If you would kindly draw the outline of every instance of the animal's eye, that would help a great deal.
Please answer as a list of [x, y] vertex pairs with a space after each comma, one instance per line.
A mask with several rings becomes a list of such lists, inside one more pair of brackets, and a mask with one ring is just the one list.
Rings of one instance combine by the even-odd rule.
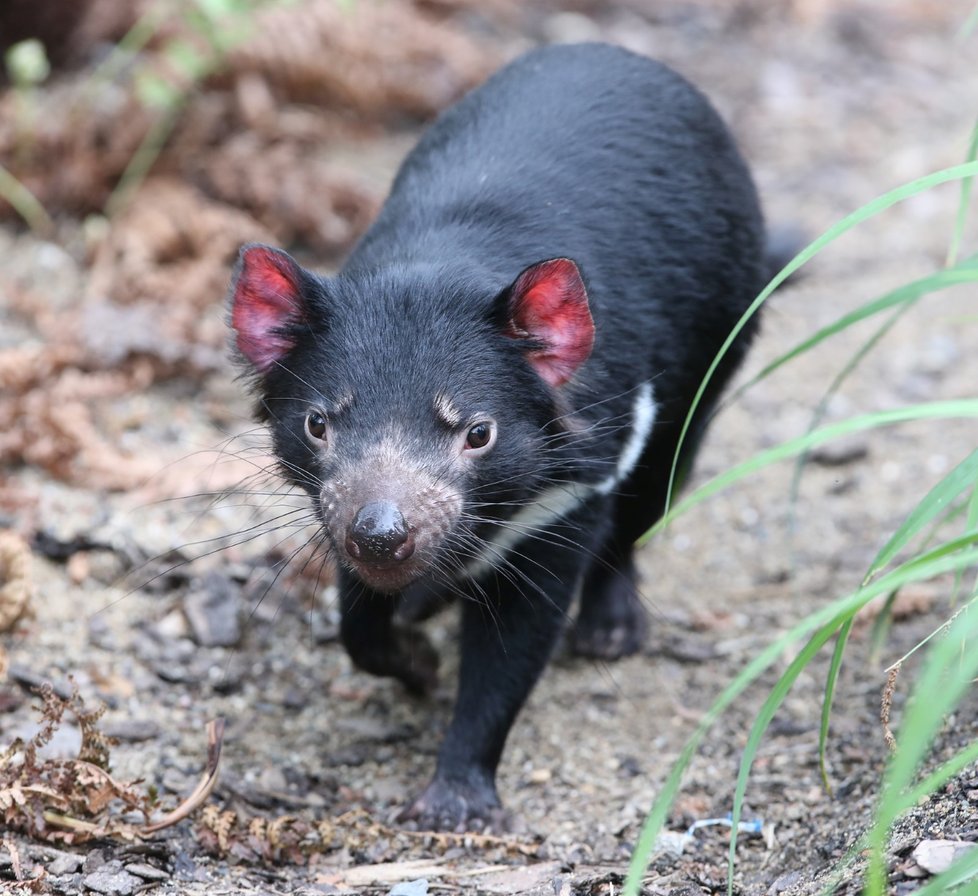
[[469, 428], [465, 443], [465, 451], [469, 454], [482, 454], [489, 450], [495, 442], [496, 427], [492, 421], [480, 421]]
[[327, 422], [325, 416], [320, 412], [313, 410], [306, 415], [305, 422], [305, 428], [307, 436], [313, 440], [326, 440]]

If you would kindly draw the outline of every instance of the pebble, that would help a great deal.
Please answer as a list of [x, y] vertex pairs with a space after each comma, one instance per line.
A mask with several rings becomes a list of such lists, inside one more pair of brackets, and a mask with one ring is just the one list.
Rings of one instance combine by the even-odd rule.
[[424, 896], [428, 893], [429, 887], [428, 880], [424, 878], [402, 882], [395, 884], [389, 892], [388, 896]]
[[767, 896], [774, 896], [804, 881], [804, 875], [799, 871], [791, 871], [781, 875], [773, 881], [767, 891]]
[[238, 586], [224, 575], [218, 572], [212, 572], [205, 576], [198, 586], [191, 590], [184, 599], [184, 611], [190, 625], [192, 637], [199, 645], [209, 647], [228, 647], [237, 645], [242, 638], [241, 605]]
[[971, 842], [944, 840], [922, 840], [914, 849], [912, 853], [913, 860], [922, 868], [933, 875], [939, 874], [945, 871], [966, 852], [976, 848], [976, 844]]
[[59, 852], [51, 859], [46, 863], [45, 868], [48, 874], [57, 877], [77, 872], [81, 867], [84, 861], [84, 856], [71, 853]]
[[186, 616], [180, 612], [175, 610], [168, 613], [151, 626], [151, 633], [160, 639], [174, 640], [187, 637], [189, 633]]
[[119, 719], [104, 722], [101, 727], [104, 734], [121, 741], [137, 742], [155, 739], [160, 733], [160, 726], [154, 719]]
[[24, 687], [32, 689], [40, 687], [46, 683], [51, 685], [56, 695], [67, 701], [72, 697], [72, 688], [70, 682], [63, 678], [53, 681], [47, 676], [19, 664], [11, 663], [7, 671], [8, 678]]
[[89, 851], [84, 858], [82, 870], [85, 874], [90, 874], [100, 869], [106, 864], [107, 860], [104, 850], [96, 848]]
[[86, 889], [109, 896], [129, 896], [144, 885], [143, 878], [137, 876], [124, 869], [118, 861], [114, 860], [105, 864], [102, 868], [83, 877], [82, 882]]
[[823, 444], [812, 450], [809, 459], [812, 463], [825, 467], [835, 467], [847, 465], [865, 459], [869, 454], [869, 445], [867, 440], [859, 437], [850, 436], [838, 438]]
[[161, 881], [170, 879], [170, 874], [165, 870], [146, 863], [130, 863], [125, 866], [125, 870], [131, 874], [135, 875], [144, 880], [153, 881]]

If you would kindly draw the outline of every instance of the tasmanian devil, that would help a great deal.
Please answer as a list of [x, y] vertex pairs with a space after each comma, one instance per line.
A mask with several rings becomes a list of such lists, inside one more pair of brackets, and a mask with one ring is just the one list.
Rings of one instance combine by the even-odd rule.
[[[343, 642], [354, 664], [370, 673], [396, 677], [412, 692], [426, 692], [435, 682], [437, 657], [424, 635], [394, 614], [400, 601], [421, 593], [461, 597], [461, 668], [456, 704], [430, 784], [401, 814], [423, 826], [460, 828], [500, 819], [494, 773], [514, 718], [546, 664], [577, 593], [581, 602], [571, 641], [580, 653], [609, 659], [638, 649], [646, 623], [636, 584], [633, 543], [663, 512], [669, 472], [682, 426], [705, 371], [768, 275], [762, 219], [751, 177], [726, 127], [702, 94], [669, 68], [620, 48], [589, 44], [538, 49], [514, 61], [442, 115], [405, 159], [380, 215], [335, 277], [316, 276], [279, 250], [254, 244], [242, 248], [231, 288], [230, 315], [238, 354], [255, 381], [259, 416], [270, 425], [275, 452], [286, 477], [309, 493], [338, 566]], [[679, 463], [687, 468], [712, 405], [748, 346], [754, 326], [747, 325], [727, 353], [694, 417]]]

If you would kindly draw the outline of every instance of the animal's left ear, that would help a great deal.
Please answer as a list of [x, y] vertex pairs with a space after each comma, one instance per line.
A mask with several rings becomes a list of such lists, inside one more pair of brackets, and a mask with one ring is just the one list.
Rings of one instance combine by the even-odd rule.
[[510, 337], [527, 341], [526, 355], [531, 364], [543, 380], [553, 387], [558, 387], [567, 382], [591, 353], [594, 339], [594, 325], [589, 309], [587, 293], [577, 265], [569, 258], [556, 258], [534, 264], [523, 271], [505, 293], [508, 317], [505, 332]]

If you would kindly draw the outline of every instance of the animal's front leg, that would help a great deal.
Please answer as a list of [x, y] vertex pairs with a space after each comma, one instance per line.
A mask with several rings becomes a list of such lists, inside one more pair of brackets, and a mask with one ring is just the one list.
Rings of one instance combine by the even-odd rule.
[[362, 670], [381, 676], [395, 677], [412, 693], [421, 695], [430, 692], [437, 683], [438, 654], [423, 633], [411, 627], [396, 624], [393, 617], [397, 602], [397, 596], [373, 591], [344, 571], [340, 576], [340, 596], [342, 617], [340, 632], [343, 643], [353, 663]]
[[425, 790], [401, 815], [401, 820], [415, 820], [422, 828], [457, 830], [487, 826], [499, 829], [506, 822], [496, 790], [495, 775], [507, 736], [517, 714], [545, 666], [563, 628], [575, 586], [584, 564], [571, 550], [548, 548], [545, 553], [537, 549], [532, 558], [517, 557], [474, 587], [463, 605], [460, 679], [454, 714], [439, 754], [435, 775]]

